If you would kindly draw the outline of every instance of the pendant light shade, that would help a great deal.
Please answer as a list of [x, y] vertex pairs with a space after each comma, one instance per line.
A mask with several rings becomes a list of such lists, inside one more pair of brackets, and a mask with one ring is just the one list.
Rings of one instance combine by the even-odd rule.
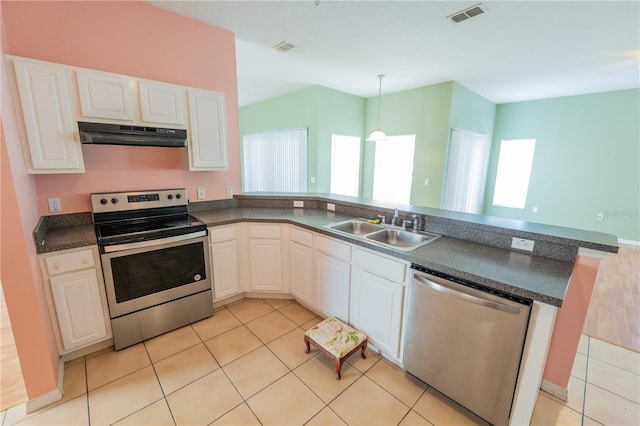
[[387, 139], [385, 134], [380, 126], [381, 119], [380, 118], [380, 110], [381, 90], [382, 78], [385, 76], [382, 74], [378, 75], [379, 81], [378, 109], [378, 114], [376, 120], [376, 126], [371, 134], [367, 137], [366, 141], [379, 141]]

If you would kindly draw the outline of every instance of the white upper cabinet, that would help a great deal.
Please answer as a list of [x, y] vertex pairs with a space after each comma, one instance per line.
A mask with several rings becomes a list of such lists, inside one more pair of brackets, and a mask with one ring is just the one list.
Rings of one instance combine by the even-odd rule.
[[186, 90], [182, 87], [163, 83], [159, 83], [145, 80], [140, 80], [138, 84], [142, 121], [147, 122], [185, 126], [185, 110]]
[[84, 173], [84, 166], [80, 142], [75, 131], [75, 127], [64, 69], [56, 65], [38, 61], [22, 60], [18, 58], [9, 58], [13, 62], [17, 89], [16, 104], [21, 111], [24, 125], [23, 148], [29, 173]]
[[94, 118], [134, 121], [133, 108], [133, 92], [130, 81], [128, 77], [107, 73], [78, 70], [76, 73], [81, 112], [82, 116]]
[[225, 101], [223, 93], [65, 65], [7, 55], [7, 59], [13, 66], [15, 77], [11, 82], [19, 122], [24, 155], [29, 173], [84, 173], [84, 165], [81, 145], [76, 121], [93, 121], [136, 126], [155, 126], [188, 129], [188, 148], [185, 152], [189, 171], [207, 171], [226, 170], [228, 166], [226, 132]]
[[189, 135], [190, 139], [189, 150], [189, 170], [195, 171], [216, 170], [227, 170], [227, 149], [225, 123], [225, 109], [224, 94], [217, 92], [195, 89], [188, 89], [189, 105]]

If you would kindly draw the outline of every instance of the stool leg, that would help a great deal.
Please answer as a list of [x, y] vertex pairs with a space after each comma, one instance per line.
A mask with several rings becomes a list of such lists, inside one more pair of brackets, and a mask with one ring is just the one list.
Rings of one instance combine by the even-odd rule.
[[362, 359], [366, 359], [365, 351], [367, 347], [368, 343], [368, 339], [367, 341], [366, 339], [361, 349], [361, 357]]
[[336, 372], [336, 376], [335, 374], [336, 380], [340, 380], [341, 378], [341, 368], [343, 364], [343, 359], [335, 359], [334, 361]]
[[305, 335], [304, 337], [304, 341], [306, 345], [306, 347], [305, 354], [309, 354], [310, 350], [310, 344], [308, 336]]

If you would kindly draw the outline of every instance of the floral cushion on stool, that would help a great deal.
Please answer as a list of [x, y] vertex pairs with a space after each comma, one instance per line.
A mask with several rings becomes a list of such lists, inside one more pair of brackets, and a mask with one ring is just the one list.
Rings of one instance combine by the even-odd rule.
[[328, 318], [305, 332], [305, 342], [307, 346], [306, 354], [310, 351], [309, 343], [311, 343], [322, 351], [328, 356], [334, 359], [336, 367], [336, 378], [340, 380], [340, 371], [344, 360], [359, 349], [362, 351], [361, 357], [366, 359], [365, 352], [367, 345], [367, 336], [347, 325], [335, 318]]

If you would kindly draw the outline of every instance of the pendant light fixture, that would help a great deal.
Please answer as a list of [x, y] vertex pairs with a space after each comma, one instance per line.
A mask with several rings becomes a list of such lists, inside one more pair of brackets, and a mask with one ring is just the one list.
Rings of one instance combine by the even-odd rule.
[[384, 76], [384, 74], [378, 74], [379, 81], [379, 85], [378, 106], [378, 114], [376, 120], [376, 126], [373, 131], [365, 141], [379, 141], [387, 139], [385, 134], [380, 126], [381, 119], [380, 118], [380, 109], [381, 91], [382, 79]]

